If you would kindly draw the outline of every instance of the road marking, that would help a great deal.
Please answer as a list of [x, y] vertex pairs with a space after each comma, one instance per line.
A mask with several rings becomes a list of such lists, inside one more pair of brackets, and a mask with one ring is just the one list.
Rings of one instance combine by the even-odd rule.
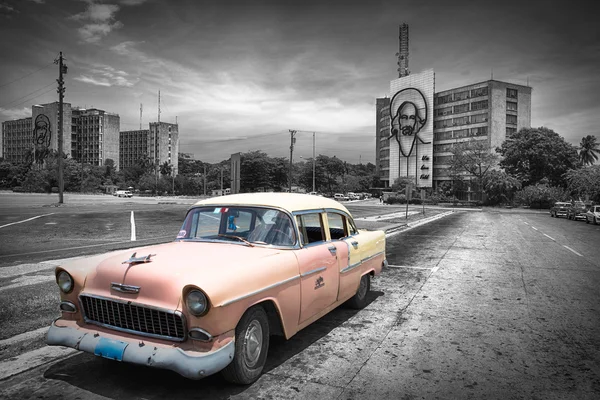
[[546, 234], [543, 234], [543, 235], [552, 240], [555, 241], [555, 239]]
[[43, 217], [55, 214], [53, 213], [48, 213], [50, 214], [45, 214], [37, 216], [24, 220], [11, 223], [0, 226], [0, 228], [8, 227], [9, 226], [26, 222]]
[[536, 228], [537, 227], [532, 226], [532, 228], [537, 231], [539, 230]]
[[11, 358], [0, 362], [0, 380], [2, 380], [39, 366], [63, 359], [79, 353], [79, 351], [74, 349], [60, 346], [46, 346]]
[[528, 222], [522, 221], [525, 223], [523, 224], [529, 225]]
[[584, 256], [571, 248], [565, 245], [562, 246], [564, 247], [572, 252], [577, 255], [582, 257]]
[[423, 267], [411, 266], [393, 265], [389, 265], [389, 263], [387, 267], [392, 268], [402, 268], [417, 269], [432, 270], [432, 267]]
[[439, 266], [437, 266], [432, 269], [432, 273], [434, 273], [438, 271], [439, 270]]

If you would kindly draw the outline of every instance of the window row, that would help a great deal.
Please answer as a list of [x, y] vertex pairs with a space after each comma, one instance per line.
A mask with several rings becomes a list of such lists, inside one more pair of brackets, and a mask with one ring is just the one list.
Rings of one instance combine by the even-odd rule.
[[488, 133], [488, 129], [487, 125], [486, 126], [468, 129], [463, 129], [451, 131], [443, 132], [438, 132], [434, 134], [434, 140], [442, 140], [455, 139], [476, 136], [486, 135]]
[[434, 128], [441, 128], [453, 126], [462, 125], [473, 123], [478, 123], [487, 122], [487, 112], [482, 114], [478, 114], [470, 116], [466, 116], [449, 119], [434, 121]]
[[488, 95], [488, 86], [479, 88], [455, 93], [441, 96], [437, 96], [434, 101], [435, 105], [445, 104], [450, 102], [464, 100], [470, 98], [480, 97]]

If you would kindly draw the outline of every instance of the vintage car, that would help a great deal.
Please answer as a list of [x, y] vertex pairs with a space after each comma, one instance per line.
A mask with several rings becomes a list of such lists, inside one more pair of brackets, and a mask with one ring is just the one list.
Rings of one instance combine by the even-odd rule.
[[550, 215], [551, 217], [555, 217], [566, 216], [568, 208], [571, 204], [568, 202], [555, 202], [555, 204], [551, 207], [550, 211]]
[[77, 260], [71, 264], [57, 267], [55, 273], [61, 299], [60, 306], [61, 316], [52, 323], [47, 335], [47, 344], [66, 346], [111, 359], [172, 370], [190, 379], [199, 379], [220, 371], [231, 383], [250, 384], [260, 377], [267, 356], [270, 335], [281, 335], [287, 339], [343, 303], [358, 309], [367, 306], [371, 277], [379, 274], [386, 263], [384, 232], [358, 230], [348, 210], [336, 201], [319, 196], [281, 193], [255, 193], [210, 198], [198, 202], [189, 209], [179, 233], [173, 242]]
[[584, 202], [578, 201], [576, 201], [569, 205], [567, 209], [567, 219], [572, 220], [577, 220], [579, 219], [584, 220], [586, 219], [585, 215], [587, 210], [589, 206], [587, 206]]
[[594, 206], [590, 206], [587, 211], [585, 215], [586, 221], [586, 223], [600, 224], [600, 205], [596, 205]]

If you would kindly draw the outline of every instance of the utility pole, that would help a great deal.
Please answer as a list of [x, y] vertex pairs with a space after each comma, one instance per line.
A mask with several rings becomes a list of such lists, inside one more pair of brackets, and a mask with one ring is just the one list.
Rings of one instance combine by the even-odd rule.
[[295, 138], [296, 130], [289, 130], [291, 137], [290, 154], [289, 175], [289, 191], [291, 194], [292, 190], [292, 172], [293, 154], [293, 150], [296, 139]]
[[315, 136], [316, 132], [313, 132], [313, 174], [312, 179], [313, 185], [312, 191], [316, 193], [315, 176], [316, 163], [315, 154]]
[[223, 194], [223, 168], [221, 165], [221, 184], [220, 186], [222, 196]]
[[57, 91], [59, 95], [59, 104], [58, 127], [58, 182], [59, 200], [59, 204], [63, 204], [64, 175], [63, 168], [63, 124], [64, 120], [63, 111], [63, 102], [65, 89], [64, 88], [63, 74], [67, 74], [67, 66], [63, 64], [63, 56], [61, 51], [58, 59], [53, 61], [59, 65], [59, 70], [58, 87]]
[[158, 119], [157, 124], [154, 135], [154, 156], [155, 178], [155, 191], [158, 192], [158, 175], [157, 154], [157, 141], [158, 131], [160, 127], [160, 89], [158, 92]]
[[207, 193], [206, 186], [206, 164], [204, 164], [204, 172], [203, 176], [204, 182], [203, 186], [204, 190], [204, 195], [205, 197]]

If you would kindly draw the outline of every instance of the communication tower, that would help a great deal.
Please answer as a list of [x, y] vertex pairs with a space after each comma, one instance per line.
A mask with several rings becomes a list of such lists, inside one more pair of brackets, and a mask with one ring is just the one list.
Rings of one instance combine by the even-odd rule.
[[397, 64], [398, 68], [399, 78], [410, 75], [409, 66], [409, 28], [407, 24], [404, 23], [399, 26], [399, 52], [395, 54], [398, 58]]

